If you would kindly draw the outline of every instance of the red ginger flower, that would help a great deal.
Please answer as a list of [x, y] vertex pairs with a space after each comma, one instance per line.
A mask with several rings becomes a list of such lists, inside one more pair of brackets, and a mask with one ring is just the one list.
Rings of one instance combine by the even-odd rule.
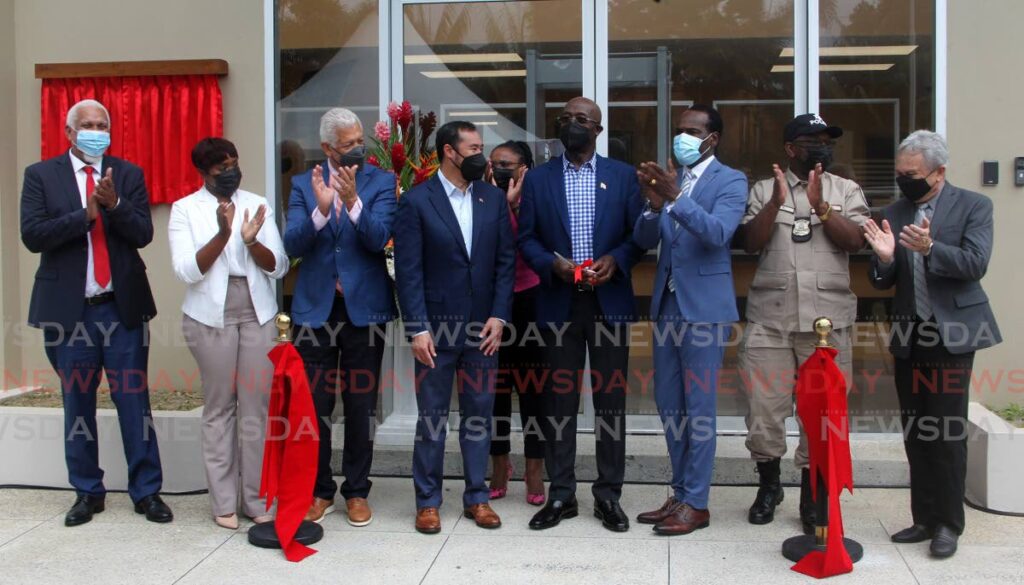
[[406, 164], [407, 159], [404, 144], [400, 142], [396, 142], [392, 147], [391, 151], [392, 169], [396, 174], [399, 174]]
[[403, 131], [407, 130], [413, 119], [414, 115], [413, 109], [409, 101], [403, 101], [400, 107], [397, 122]]

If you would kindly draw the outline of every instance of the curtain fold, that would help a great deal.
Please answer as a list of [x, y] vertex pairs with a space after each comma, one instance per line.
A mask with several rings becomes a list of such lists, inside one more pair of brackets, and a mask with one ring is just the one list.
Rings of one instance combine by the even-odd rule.
[[111, 146], [108, 153], [143, 167], [151, 204], [169, 204], [197, 190], [201, 184], [201, 179], [191, 163], [191, 149], [202, 138], [223, 135], [223, 101], [216, 75], [174, 75], [159, 76], [49, 79], [43, 79], [41, 98], [41, 157], [47, 159], [66, 151], [70, 146], [65, 136], [66, 114], [71, 105], [83, 99], [96, 99], [105, 105], [111, 116]]

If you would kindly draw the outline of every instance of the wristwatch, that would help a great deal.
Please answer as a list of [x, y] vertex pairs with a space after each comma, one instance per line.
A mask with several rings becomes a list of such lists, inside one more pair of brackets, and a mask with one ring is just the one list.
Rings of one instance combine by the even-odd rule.
[[832, 212], [832, 207], [831, 205], [827, 205], [827, 209], [825, 213], [818, 215], [819, 219], [821, 222], [825, 222], [829, 220]]

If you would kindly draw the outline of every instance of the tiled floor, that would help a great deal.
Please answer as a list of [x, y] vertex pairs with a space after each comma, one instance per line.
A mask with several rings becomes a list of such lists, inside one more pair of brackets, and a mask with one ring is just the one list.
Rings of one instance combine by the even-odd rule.
[[[7, 584], [229, 584], [438, 584], [684, 584], [806, 583], [813, 580], [792, 571], [780, 552], [781, 542], [798, 531], [796, 512], [797, 490], [789, 490], [774, 524], [752, 527], [745, 518], [753, 488], [717, 487], [712, 490], [712, 526], [688, 536], [668, 539], [655, 536], [648, 527], [634, 524], [627, 534], [606, 532], [589, 512], [592, 502], [588, 485], [580, 485], [581, 516], [545, 532], [530, 531], [525, 524], [536, 509], [523, 502], [523, 483], [513, 483], [507, 499], [493, 502], [505, 525], [495, 532], [479, 529], [459, 515], [461, 482], [446, 482], [447, 502], [442, 509], [443, 532], [429, 537], [414, 532], [411, 479], [377, 478], [371, 497], [377, 515], [370, 527], [355, 529], [338, 512], [324, 520], [325, 538], [314, 547], [320, 552], [299, 564], [286, 563], [280, 552], [254, 548], [247, 543], [245, 529], [230, 532], [215, 526], [209, 518], [206, 495], [165, 497], [177, 515], [172, 525], [154, 525], [134, 513], [125, 494], [110, 494], [105, 511], [84, 527], [64, 528], [62, 516], [73, 498], [70, 492], [42, 490], [0, 490], [0, 583]], [[968, 527], [957, 556], [941, 562], [928, 558], [927, 545], [891, 545], [887, 535], [909, 524], [908, 491], [865, 489], [843, 497], [847, 534], [863, 543], [866, 555], [851, 574], [831, 579], [830, 583], [902, 584], [981, 583], [987, 585], [1024, 583], [1024, 520], [967, 510]], [[664, 486], [627, 485], [621, 502], [629, 515], [660, 505], [668, 492]]]

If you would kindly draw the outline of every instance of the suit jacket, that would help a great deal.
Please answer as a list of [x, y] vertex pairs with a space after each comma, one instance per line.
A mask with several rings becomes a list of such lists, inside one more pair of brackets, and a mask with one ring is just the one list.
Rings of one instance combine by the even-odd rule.
[[663, 293], [667, 291], [666, 282], [671, 272], [675, 283], [675, 296], [684, 321], [695, 323], [722, 323], [738, 321], [732, 273], [730, 241], [744, 213], [747, 196], [747, 182], [745, 174], [713, 160], [700, 176], [688, 197], [679, 197], [668, 212], [638, 218], [633, 237], [640, 247], [648, 249], [661, 245], [654, 285], [651, 309], [653, 320], [659, 316]]
[[439, 178], [435, 176], [400, 197], [395, 225], [395, 251], [396, 285], [406, 333], [410, 336], [426, 330], [433, 331], [437, 347], [461, 347], [466, 342], [466, 325], [481, 327], [491, 316], [510, 321], [515, 269], [515, 251], [505, 192], [480, 180], [472, 183], [472, 257], [468, 256], [462, 233], [449, 199]]
[[[563, 158], [558, 157], [526, 173], [520, 207], [518, 245], [524, 259], [541, 279], [541, 288], [537, 297], [537, 322], [544, 324], [563, 323], [569, 321], [573, 290], [572, 286], [553, 275], [552, 267], [556, 252], [569, 259], [573, 257], [568, 207], [564, 183]], [[594, 260], [609, 254], [616, 260], [617, 271], [610, 281], [596, 289], [602, 312], [607, 322], [631, 322], [636, 320], [636, 308], [630, 275], [632, 268], [645, 251], [633, 241], [632, 233], [643, 206], [638, 182], [633, 167], [598, 155], [596, 161], [595, 213], [593, 235]]]
[[[32, 164], [25, 171], [21, 200], [21, 235], [23, 243], [30, 251], [41, 254], [30, 303], [28, 323], [34, 327], [59, 326], [69, 331], [82, 319], [85, 302], [89, 223], [68, 152], [51, 159]], [[156, 315], [156, 308], [146, 274], [146, 267], [137, 250], [151, 243], [154, 233], [142, 168], [111, 156], [103, 156], [101, 176], [110, 168], [119, 203], [112, 209], [100, 209], [106, 237], [115, 300], [121, 322], [132, 330]]]
[[[926, 278], [933, 312], [944, 345], [951, 354], [962, 354], [992, 346], [1002, 341], [1001, 336], [986, 294], [980, 282], [988, 267], [993, 241], [993, 208], [991, 200], [980, 194], [953, 186], [947, 181], [936, 201], [930, 228], [933, 246], [925, 261]], [[894, 260], [887, 268], [879, 263], [877, 255], [873, 256], [870, 271], [871, 283], [878, 289], [896, 288], [892, 311], [893, 330], [889, 348], [896, 357], [907, 358], [910, 353], [908, 326], [915, 314], [915, 301], [912, 253], [897, 242]], [[908, 199], [902, 198], [885, 208], [884, 214], [897, 238], [903, 227], [914, 222], [916, 205]]]
[[311, 182], [313, 172], [322, 172], [325, 181], [330, 181], [327, 161], [293, 178], [284, 238], [285, 249], [289, 256], [302, 258], [291, 308], [293, 323], [304, 326], [322, 327], [329, 316], [336, 294], [336, 282], [340, 279], [345, 297], [346, 308], [352, 324], [360, 327], [392, 321], [396, 315], [392, 285], [387, 269], [384, 250], [391, 237], [396, 202], [395, 175], [366, 163], [356, 176], [356, 188], [363, 207], [358, 222], [354, 225], [344, 212], [340, 220], [331, 212], [327, 225], [317, 232], [311, 217], [317, 205]]

